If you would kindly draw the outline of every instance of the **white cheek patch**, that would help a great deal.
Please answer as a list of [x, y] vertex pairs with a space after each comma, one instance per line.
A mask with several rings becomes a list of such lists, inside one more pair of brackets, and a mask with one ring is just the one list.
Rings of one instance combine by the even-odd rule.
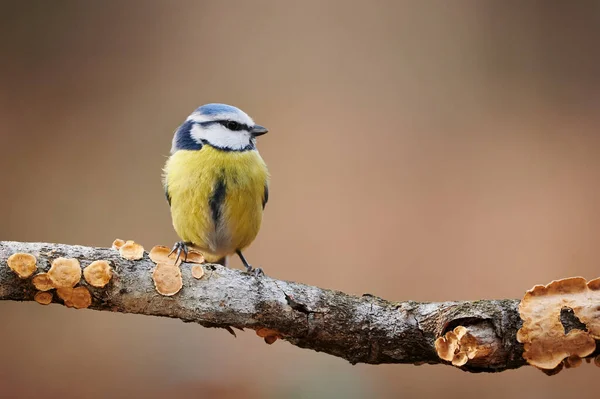
[[232, 131], [217, 123], [203, 127], [201, 125], [195, 124], [192, 128], [190, 133], [192, 138], [196, 141], [199, 142], [205, 141], [218, 148], [226, 148], [234, 150], [240, 150], [250, 146], [252, 137], [249, 132], [243, 131]]

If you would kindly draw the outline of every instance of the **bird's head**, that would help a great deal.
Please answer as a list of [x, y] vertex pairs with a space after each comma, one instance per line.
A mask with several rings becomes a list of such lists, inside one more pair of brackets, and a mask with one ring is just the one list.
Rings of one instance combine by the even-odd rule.
[[255, 149], [256, 137], [264, 134], [269, 131], [262, 126], [258, 125], [243, 111], [230, 105], [213, 103], [204, 105], [196, 109], [177, 130], [174, 135], [171, 153], [181, 150], [199, 150], [204, 145], [209, 145], [218, 149], [229, 151], [242, 151]]

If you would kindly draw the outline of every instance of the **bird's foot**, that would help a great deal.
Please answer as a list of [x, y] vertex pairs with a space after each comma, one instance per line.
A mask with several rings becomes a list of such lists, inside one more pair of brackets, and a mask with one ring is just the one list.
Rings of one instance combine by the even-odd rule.
[[255, 277], [265, 276], [264, 275], [264, 270], [263, 272], [262, 268], [253, 268], [251, 265], [247, 264], [249, 265], [245, 265], [247, 274], [248, 273], [253, 273]]
[[188, 246], [189, 243], [187, 243], [183, 241], [179, 241], [174, 244], [174, 245], [171, 251], [168, 256], [170, 257], [173, 253], [177, 252], [177, 256], [175, 260], [175, 264], [177, 264], [178, 263], [181, 256], [182, 251], [184, 254], [183, 262], [186, 262], [187, 260], [188, 255], [189, 251]]
[[245, 268], [247, 273], [252, 273], [256, 276], [254, 277], [264, 276], [264, 271], [260, 268], [253, 268], [247, 261], [240, 250], [237, 250], [236, 252], [240, 258]]

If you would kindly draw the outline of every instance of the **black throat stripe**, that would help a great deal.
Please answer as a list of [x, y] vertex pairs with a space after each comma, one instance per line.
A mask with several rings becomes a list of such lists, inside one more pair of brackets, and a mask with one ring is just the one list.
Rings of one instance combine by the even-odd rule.
[[209, 199], [209, 205], [211, 213], [215, 228], [219, 225], [222, 215], [222, 206], [224, 202], [227, 188], [224, 177], [222, 175], [215, 183], [211, 197]]

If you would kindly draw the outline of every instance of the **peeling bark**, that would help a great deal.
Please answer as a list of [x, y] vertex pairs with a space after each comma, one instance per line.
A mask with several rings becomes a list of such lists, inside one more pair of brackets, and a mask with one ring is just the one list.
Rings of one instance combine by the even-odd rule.
[[[39, 243], [0, 242], [0, 300], [31, 301], [37, 292], [31, 278], [21, 279], [8, 268], [6, 261], [10, 255], [20, 252], [33, 254], [37, 259], [38, 273], [48, 271], [53, 260], [59, 257], [77, 258], [83, 269], [95, 260], [106, 260], [115, 271], [112, 279], [104, 288], [96, 288], [81, 280], [80, 285], [86, 286], [93, 296], [90, 309], [177, 318], [187, 322], [194, 322], [206, 327], [224, 328], [233, 333], [232, 328], [268, 331], [265, 341], [273, 342], [275, 336], [301, 348], [310, 349], [346, 359], [351, 363], [385, 364], [389, 363], [424, 364], [451, 364], [439, 358], [434, 345], [435, 340], [457, 326], [465, 326], [484, 342], [488, 342], [494, 349], [490, 354], [467, 362], [461, 369], [472, 372], [493, 372], [517, 368], [527, 364], [522, 356], [523, 346], [516, 341], [516, 333], [521, 325], [518, 309], [519, 300], [486, 300], [467, 302], [420, 303], [412, 301], [392, 302], [367, 294], [360, 297], [292, 282], [277, 280], [264, 276], [258, 278], [241, 271], [211, 264], [203, 264], [205, 274], [200, 280], [191, 276], [191, 265], [182, 263], [183, 289], [170, 298], [157, 293], [151, 277], [155, 265], [145, 252], [143, 259], [136, 261], [123, 259], [114, 249]], [[577, 323], [574, 319], [564, 318], [565, 325]], [[52, 302], [63, 303], [54, 292]]]

